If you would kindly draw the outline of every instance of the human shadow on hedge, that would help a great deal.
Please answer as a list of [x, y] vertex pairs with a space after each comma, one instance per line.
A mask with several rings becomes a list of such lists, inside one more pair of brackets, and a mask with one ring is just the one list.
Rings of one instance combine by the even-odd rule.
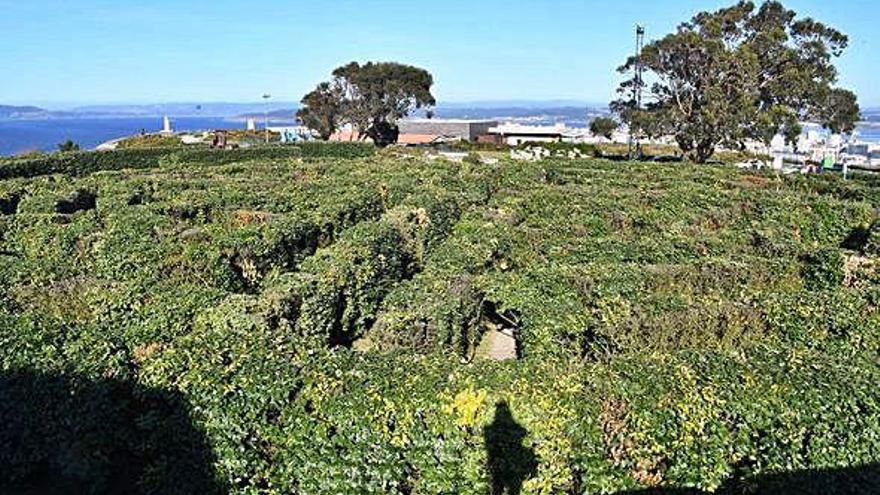
[[129, 382], [111, 379], [93, 379], [81, 376], [51, 375], [28, 371], [0, 372], [0, 494], [47, 494], [114, 493], [213, 494], [224, 491], [216, 484], [213, 469], [214, 455], [204, 437], [192, 425], [189, 405], [178, 393], [135, 385]]
[[529, 432], [514, 419], [507, 403], [502, 401], [496, 404], [494, 420], [485, 430], [484, 437], [488, 460], [488, 466], [492, 484], [492, 495], [520, 495], [524, 481], [536, 475], [538, 461], [533, 449], [523, 445], [523, 440]]
[[[880, 463], [849, 468], [804, 470], [753, 477], [735, 476], [712, 493], [726, 495], [742, 494], [769, 495], [841, 495], [873, 493], [880, 493]], [[711, 493], [695, 489], [679, 488], [649, 488], [649, 489], [620, 492], [616, 495], [707, 495]]]

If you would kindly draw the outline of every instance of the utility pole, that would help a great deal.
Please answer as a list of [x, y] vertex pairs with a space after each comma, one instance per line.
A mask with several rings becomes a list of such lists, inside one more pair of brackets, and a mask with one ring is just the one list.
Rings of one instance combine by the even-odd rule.
[[265, 143], [268, 144], [269, 142], [269, 100], [271, 97], [271, 95], [267, 93], [262, 95], [262, 97], [266, 103], [265, 112]]
[[[632, 98], [635, 105], [634, 111], [641, 111], [642, 103], [643, 67], [641, 57], [644, 42], [645, 28], [641, 25], [636, 25], [636, 39], [635, 62], [633, 84], [633, 93]], [[633, 120], [630, 118], [629, 127], [629, 157], [631, 161], [641, 157], [641, 149], [640, 144], [634, 134], [634, 129]]]

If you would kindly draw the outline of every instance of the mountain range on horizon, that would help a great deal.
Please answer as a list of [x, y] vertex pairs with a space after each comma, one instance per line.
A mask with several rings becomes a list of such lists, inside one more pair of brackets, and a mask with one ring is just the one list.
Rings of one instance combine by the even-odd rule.
[[[34, 105], [20, 106], [0, 105], [0, 118], [47, 118], [104, 117], [122, 116], [127, 117], [148, 117], [170, 115], [181, 117], [234, 117], [263, 116], [268, 109], [271, 117], [283, 113], [294, 113], [299, 106], [299, 102], [285, 101], [271, 101], [267, 102], [178, 102], [156, 103], [119, 103], [72, 105], [55, 105], [40, 107]], [[468, 110], [513, 109], [528, 110], [538, 110], [552, 108], [605, 109], [608, 105], [574, 100], [501, 100], [497, 101], [445, 102], [436, 106], [435, 113]]]
[[[87, 118], [159, 117], [166, 115], [176, 117], [210, 117], [236, 119], [254, 118], [259, 119], [267, 115], [273, 119], [293, 119], [299, 106], [298, 102], [279, 101], [266, 103], [206, 102], [179, 102], [144, 104], [94, 104], [51, 109], [30, 105], [0, 105], [0, 120], [29, 120]], [[482, 119], [538, 117], [543, 120], [584, 120], [609, 113], [607, 104], [573, 100], [493, 100], [464, 102], [442, 102], [432, 109], [436, 118], [459, 118]], [[870, 122], [880, 122], [880, 106], [862, 109], [863, 119]], [[419, 110], [414, 113], [416, 117], [425, 115], [425, 110]]]
[[0, 118], [7, 119], [24, 118], [30, 116], [45, 115], [51, 112], [39, 107], [33, 106], [22, 106], [0, 105]]

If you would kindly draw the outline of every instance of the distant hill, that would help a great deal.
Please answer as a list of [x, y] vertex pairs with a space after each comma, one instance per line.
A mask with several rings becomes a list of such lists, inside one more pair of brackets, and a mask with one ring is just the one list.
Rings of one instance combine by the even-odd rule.
[[237, 117], [248, 114], [256, 114], [263, 115], [267, 108], [274, 112], [284, 108], [294, 107], [297, 105], [291, 102], [245, 103], [210, 102], [206, 103], [190, 102], [175, 102], [171, 103], [143, 104], [103, 104], [74, 107], [70, 112], [79, 116], [111, 116], [144, 117], [159, 117], [166, 115], [177, 117]]
[[[298, 108], [288, 108], [286, 109], [280, 109], [269, 111], [268, 116], [273, 120], [294, 120]], [[265, 111], [259, 112], [249, 112], [238, 115], [232, 118], [243, 119], [253, 118], [259, 120], [263, 119], [266, 115]]]
[[581, 101], [583, 100], [475, 100], [477, 101], [454, 102], [443, 102], [438, 106], [450, 109], [489, 109], [508, 108], [535, 109], [558, 108], [572, 107], [583, 108], [588, 107], [593, 108], [604, 107], [608, 105], [604, 103]]
[[863, 120], [870, 122], [880, 122], [880, 108], [870, 108], [862, 110], [862, 116]]
[[[607, 106], [597, 105], [575, 105], [570, 102], [551, 102], [541, 105], [537, 102], [499, 102], [492, 106], [489, 102], [477, 102], [472, 104], [452, 103], [442, 103], [433, 109], [435, 118], [448, 119], [482, 119], [503, 120], [510, 119], [543, 122], [565, 121], [571, 123], [583, 123], [597, 116], [608, 114]], [[293, 106], [289, 108], [270, 111], [268, 116], [274, 120], [290, 120], [296, 115], [297, 107]], [[242, 119], [253, 118], [259, 120], [265, 117], [264, 111], [256, 111], [238, 115], [234, 118]], [[418, 110], [412, 117], [425, 117], [425, 110]]]
[[0, 105], [0, 118], [21, 118], [42, 116], [50, 113], [47, 110], [33, 106], [16, 106]]
[[[274, 101], [267, 103], [262, 102], [240, 103], [218, 102], [180, 102], [145, 104], [98, 104], [67, 107], [62, 110], [49, 110], [33, 106], [0, 106], [0, 118], [14, 119], [67, 118], [160, 117], [166, 115], [173, 117], [215, 117], [240, 119], [253, 118], [260, 119], [265, 117], [265, 111], [269, 109], [269, 117], [274, 120], [292, 120], [299, 106], [296, 102]], [[567, 100], [544, 101], [512, 100], [506, 101], [442, 102], [433, 110], [437, 118], [503, 119], [507, 118], [522, 119], [527, 118], [551, 121], [556, 120], [588, 120], [594, 116], [607, 114], [607, 105]], [[415, 116], [423, 116], [425, 112], [419, 111]]]
[[564, 121], [572, 124], [583, 123], [597, 116], [608, 114], [607, 108], [598, 106], [575, 106], [571, 105], [561, 106], [548, 105], [544, 106], [479, 106], [471, 107], [460, 105], [444, 105], [437, 106], [433, 114], [438, 118], [457, 118], [502, 120], [507, 119], [530, 120], [539, 123], [544, 122]]

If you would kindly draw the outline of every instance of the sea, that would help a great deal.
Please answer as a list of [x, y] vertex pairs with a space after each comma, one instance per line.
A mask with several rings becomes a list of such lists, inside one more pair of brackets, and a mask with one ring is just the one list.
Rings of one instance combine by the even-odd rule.
[[[116, 117], [114, 118], [60, 118], [40, 120], [0, 120], [0, 156], [15, 155], [35, 151], [51, 152], [57, 149], [57, 145], [68, 140], [75, 141], [84, 150], [92, 149], [105, 142], [119, 138], [138, 134], [142, 132], [156, 132], [162, 129], [162, 117]], [[244, 120], [215, 117], [180, 117], [172, 120], [172, 127], [177, 131], [196, 131], [222, 129], [245, 128]]]
[[[162, 128], [162, 117], [115, 117], [113, 118], [60, 118], [40, 120], [0, 120], [0, 156], [15, 155], [35, 151], [49, 152], [56, 150], [59, 144], [69, 139], [79, 144], [82, 149], [92, 149], [104, 142], [142, 132], [156, 132]], [[180, 117], [172, 120], [172, 127], [178, 131], [202, 131], [207, 130], [245, 128], [245, 121], [239, 118], [207, 117]], [[880, 124], [872, 123], [858, 127], [858, 139], [866, 141], [880, 143]], [[538, 119], [529, 123], [536, 124], [554, 123]], [[568, 122], [573, 126], [583, 126], [582, 122]], [[503, 116], [496, 119], [503, 120]]]

